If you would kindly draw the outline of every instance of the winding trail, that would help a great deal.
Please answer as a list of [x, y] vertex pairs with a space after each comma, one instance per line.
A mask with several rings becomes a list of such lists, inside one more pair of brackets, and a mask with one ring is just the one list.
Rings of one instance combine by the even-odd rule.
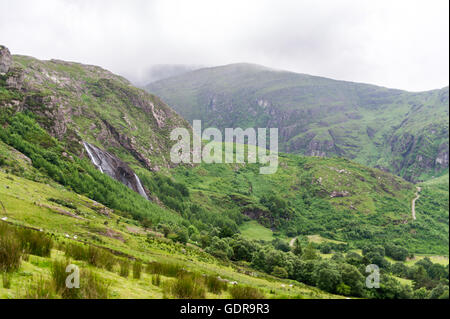
[[420, 197], [419, 192], [421, 191], [421, 187], [417, 187], [416, 197], [412, 200], [412, 216], [413, 220], [416, 220], [415, 208], [415, 204], [416, 200]]
[[294, 238], [290, 240], [289, 245], [290, 247], [294, 247], [294, 243], [297, 237], [294, 237]]

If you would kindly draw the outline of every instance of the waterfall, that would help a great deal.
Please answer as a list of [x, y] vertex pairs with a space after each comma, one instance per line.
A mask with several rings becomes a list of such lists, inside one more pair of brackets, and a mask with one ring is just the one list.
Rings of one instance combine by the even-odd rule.
[[139, 194], [148, 200], [147, 194], [146, 194], [144, 189], [138, 176], [134, 173], [135, 179], [136, 179], [136, 183], [138, 190]]
[[97, 161], [95, 157], [91, 152], [89, 148], [89, 145], [87, 144], [83, 141], [83, 144], [87, 152], [89, 157], [94, 165], [103, 173], [103, 170], [100, 163], [98, 162]]
[[118, 158], [113, 155], [94, 146], [88, 143], [83, 141], [84, 147], [91, 161], [94, 165], [100, 172], [105, 174], [111, 177], [125, 185], [133, 190], [139, 194], [146, 199], [149, 200], [149, 199], [139, 178], [129, 166]]

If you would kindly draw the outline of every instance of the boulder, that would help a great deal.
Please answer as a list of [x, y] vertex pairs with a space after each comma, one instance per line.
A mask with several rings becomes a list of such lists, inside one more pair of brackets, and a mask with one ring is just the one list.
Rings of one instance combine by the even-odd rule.
[[11, 54], [8, 48], [4, 47], [5, 46], [0, 45], [0, 73], [7, 73], [9, 70], [12, 63], [12, 59]]

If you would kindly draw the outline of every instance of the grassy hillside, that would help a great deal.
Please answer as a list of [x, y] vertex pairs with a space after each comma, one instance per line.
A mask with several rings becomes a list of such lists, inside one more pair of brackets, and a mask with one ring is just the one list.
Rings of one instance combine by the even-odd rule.
[[[30, 57], [14, 56], [15, 64], [0, 79], [0, 271], [2, 278], [0, 297], [55, 298], [322, 298], [356, 297], [379, 298], [413, 298], [419, 293], [424, 298], [437, 298], [448, 293], [448, 270], [424, 258], [411, 266], [415, 253], [448, 256], [448, 186], [442, 186], [442, 178], [426, 183], [416, 204], [416, 221], [411, 217], [411, 200], [415, 197], [416, 187], [399, 177], [341, 158], [323, 158], [281, 154], [277, 174], [261, 175], [257, 164], [170, 165], [167, 154], [170, 147], [169, 132], [175, 125], [187, 126], [186, 122], [157, 98], [129, 85], [127, 81], [100, 68], [61, 61], [39, 61]], [[150, 201], [96, 168], [84, 154], [81, 141], [88, 141], [110, 152], [129, 164], [140, 178]], [[81, 266], [83, 288], [77, 291], [67, 290], [62, 283], [65, 266], [71, 262]], [[383, 288], [375, 292], [365, 286], [365, 265], [376, 262], [382, 268]], [[394, 266], [398, 262], [408, 267]]]
[[229, 127], [278, 127], [282, 151], [307, 155], [330, 156], [337, 155], [351, 159], [368, 166], [383, 168], [412, 181], [419, 181], [448, 172], [448, 88], [420, 93], [413, 93], [357, 83], [347, 82], [277, 70], [249, 64], [235, 64], [218, 67], [202, 69], [149, 84], [146, 90], [159, 96], [187, 120], [201, 119], [206, 127], [212, 126], [222, 129]]
[[[340, 240], [351, 243], [353, 247], [361, 247], [369, 242], [382, 244], [391, 241], [398, 243], [412, 252], [425, 253], [448, 254], [448, 192], [441, 193], [439, 199], [430, 196], [425, 187], [422, 196], [416, 204], [419, 217], [414, 221], [411, 214], [411, 201], [415, 196], [416, 187], [400, 178], [376, 169], [371, 169], [345, 159], [305, 157], [281, 153], [278, 173], [271, 175], [260, 175], [258, 164], [203, 164], [193, 168], [179, 167], [174, 170], [174, 178], [190, 187], [192, 201], [210, 212], [215, 212], [220, 215], [236, 213], [237, 216], [245, 215], [282, 236], [293, 237], [299, 235], [311, 235], [318, 234], [330, 239]], [[427, 209], [427, 217], [422, 217], [422, 212], [425, 208], [425, 200], [432, 202], [434, 209]], [[269, 233], [258, 238], [270, 238]]]
[[[52, 281], [52, 262], [57, 261], [66, 262], [67, 257], [84, 271], [90, 271], [99, 276], [98, 280], [108, 287], [106, 298], [177, 298], [168, 289], [172, 283], [177, 281], [177, 272], [184, 268], [195, 273], [221, 277], [230, 281], [236, 281], [241, 285], [250, 285], [267, 298], [322, 298], [337, 297], [297, 282], [280, 280], [260, 273], [249, 275], [252, 271], [219, 261], [195, 247], [178, 244], [164, 238], [160, 238], [161, 234], [148, 231], [135, 221], [117, 215], [108, 208], [89, 199], [66, 190], [56, 183], [52, 185], [35, 182], [0, 171], [0, 198], [3, 205], [1, 213], [0, 229], [4, 228], [5, 223], [19, 226], [18, 229], [29, 227], [40, 229], [42, 234], [48, 234], [54, 243], [49, 256], [38, 256], [32, 252], [23, 257], [19, 267], [13, 273], [3, 274], [7, 277], [0, 289], [0, 298], [30, 297], [30, 293], [37, 293], [37, 285]], [[111, 266], [99, 261], [94, 265], [88, 260], [80, 260], [69, 254], [72, 244], [77, 244], [81, 247], [97, 247], [114, 259]], [[153, 263], [172, 265], [177, 269], [174, 274], [156, 272], [146, 265]], [[218, 293], [211, 293], [204, 286], [206, 298], [231, 298], [232, 285], [226, 284], [231, 289]], [[142, 276], [138, 279], [133, 277], [133, 266], [135, 258], [143, 264]], [[129, 264], [129, 275], [120, 275], [122, 262]], [[162, 283], [156, 284], [151, 278], [159, 275]], [[52, 292], [52, 297], [61, 298], [61, 293]], [[56, 204], [52, 199], [56, 198], [60, 201]], [[11, 282], [6, 288], [5, 281]], [[2, 238], [5, 234], [0, 231]], [[66, 207], [70, 204], [73, 208]]]
[[8, 82], [9, 94], [3, 88], [0, 97], [0, 103], [9, 108], [11, 112], [28, 110], [35, 114], [39, 123], [55, 137], [64, 142], [68, 150], [78, 155], [82, 155], [84, 151], [81, 141], [86, 141], [114, 154], [127, 162], [136, 163], [150, 169], [158, 170], [169, 166], [168, 152], [169, 132], [175, 127], [188, 127], [188, 124], [158, 98], [134, 87], [125, 79], [99, 67], [57, 60], [43, 61], [28, 56], [13, 56], [14, 63], [8, 73], [0, 78], [4, 83]]

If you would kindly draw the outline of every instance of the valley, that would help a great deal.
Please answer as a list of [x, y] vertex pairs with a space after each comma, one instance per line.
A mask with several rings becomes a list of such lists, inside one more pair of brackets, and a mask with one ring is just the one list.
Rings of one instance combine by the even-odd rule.
[[[287, 298], [293, 299], [346, 298], [404, 299], [448, 298], [448, 120], [448, 88], [421, 94], [413, 94], [341, 82], [244, 65], [223, 68], [201, 69], [153, 83], [154, 88], [175, 83], [180, 96], [168, 97], [161, 91], [162, 98], [135, 87], [127, 80], [99, 67], [58, 60], [44, 61], [21, 55], [11, 55], [6, 47], [0, 46], [4, 68], [0, 77], [0, 244], [1, 298], [232, 298], [236, 299]], [[256, 163], [173, 163], [170, 159], [171, 142], [170, 133], [174, 128], [185, 128], [191, 135], [190, 116], [198, 116], [206, 123], [247, 127], [251, 119], [256, 119], [251, 126], [280, 127], [285, 153], [278, 153], [278, 168], [275, 174], [259, 174], [261, 165]], [[272, 119], [264, 112], [245, 117], [235, 108], [217, 98], [209, 106], [214, 112], [225, 106], [227, 112], [218, 114], [202, 109], [203, 101], [194, 102], [179, 85], [180, 78], [194, 91], [204, 80], [204, 72], [220, 77], [226, 86], [210, 83], [245, 111], [247, 100], [255, 98], [253, 84], [266, 94], [289, 101], [292, 95], [306, 107], [297, 112], [312, 115], [315, 123], [304, 123], [309, 132], [299, 132], [293, 110], [283, 115], [263, 101], [255, 104], [270, 111]], [[336, 143], [331, 153], [324, 154], [321, 147], [310, 150], [294, 147], [294, 142], [309, 136], [312, 144], [328, 145], [328, 140], [316, 143], [328, 124], [336, 142], [338, 126], [347, 127], [344, 135], [373, 128], [372, 138], [351, 137], [345, 144]], [[75, 291], [65, 288], [60, 275], [70, 263], [81, 268], [83, 289]], [[381, 288], [376, 290], [364, 286], [367, 264], [378, 264], [381, 270]], [[219, 143], [224, 155], [235, 155], [237, 145], [227, 149], [226, 143]], [[367, 101], [353, 112], [348, 106]], [[267, 82], [278, 83], [272, 89], [266, 86]], [[187, 111], [178, 111], [181, 100]], [[241, 84], [243, 78], [251, 87]], [[392, 128], [403, 120], [401, 127]]]

